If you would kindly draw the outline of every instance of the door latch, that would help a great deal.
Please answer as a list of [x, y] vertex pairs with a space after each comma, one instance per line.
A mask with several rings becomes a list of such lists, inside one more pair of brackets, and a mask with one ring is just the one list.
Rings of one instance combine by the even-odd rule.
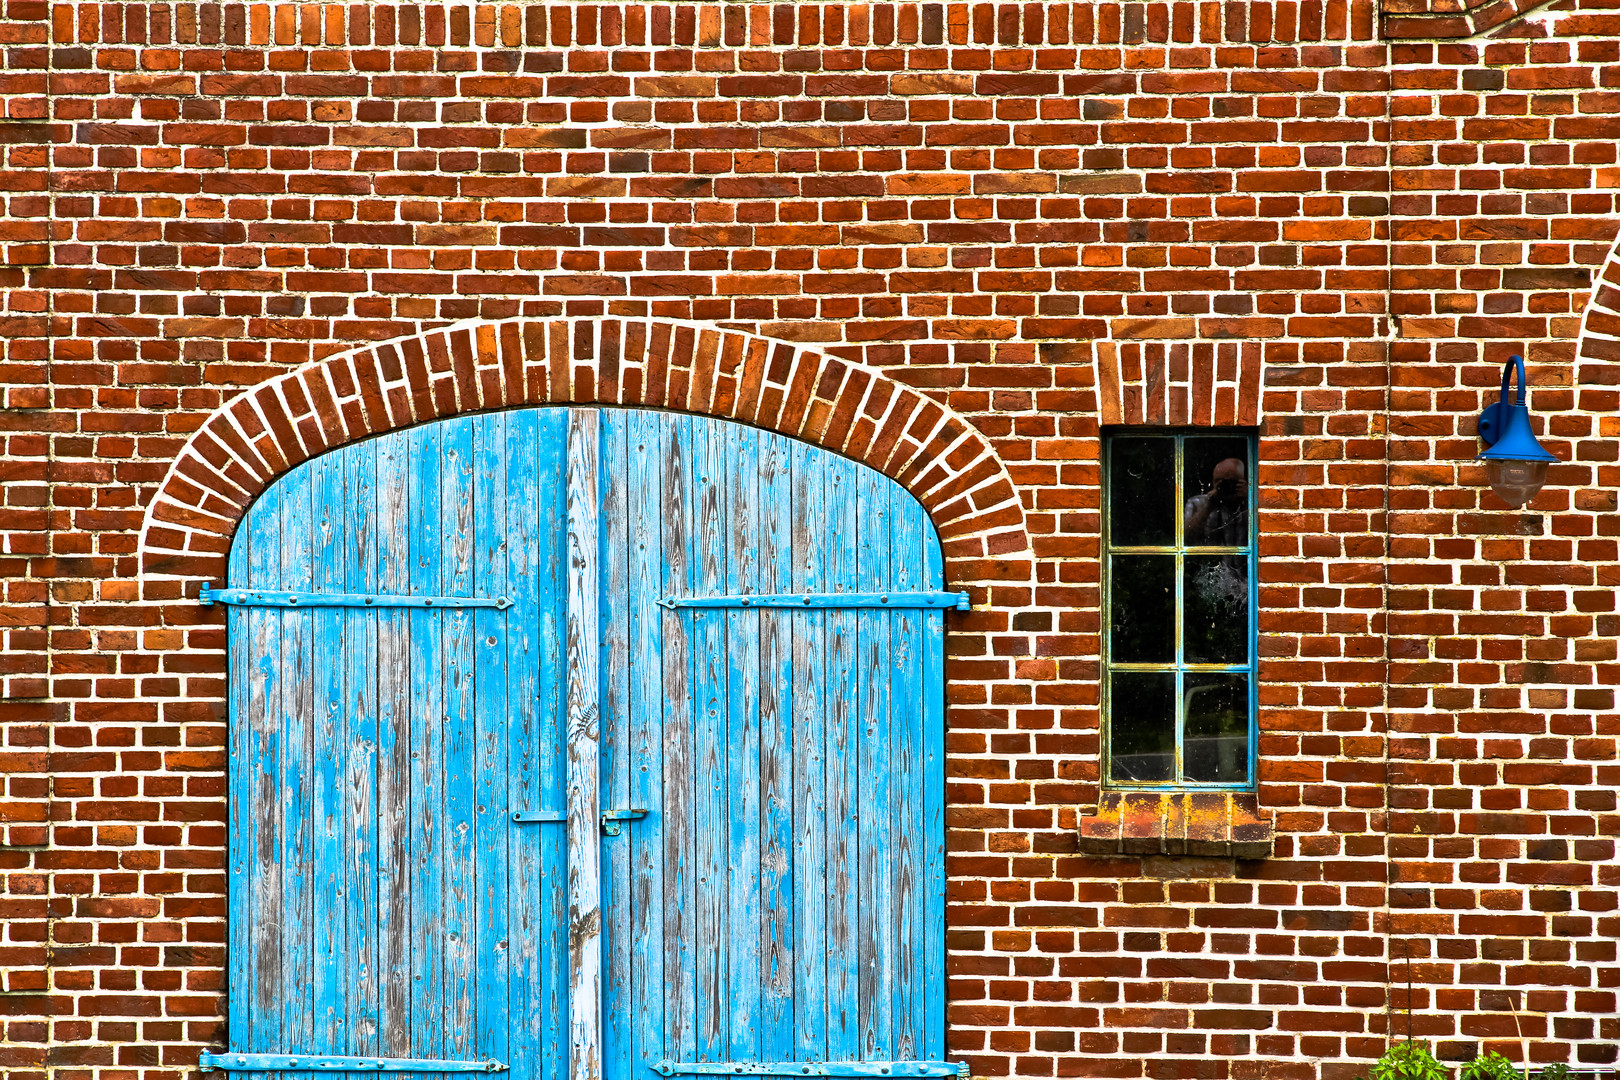
[[601, 830], [604, 835], [613, 836], [621, 835], [623, 822], [634, 820], [646, 817], [650, 811], [643, 808], [628, 808], [630, 809], [608, 810], [601, 812]]

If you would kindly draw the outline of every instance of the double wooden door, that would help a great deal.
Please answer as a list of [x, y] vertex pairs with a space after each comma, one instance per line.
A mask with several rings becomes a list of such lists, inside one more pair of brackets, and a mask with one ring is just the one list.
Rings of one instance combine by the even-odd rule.
[[643, 411], [530, 409], [435, 422], [324, 454], [286, 474], [253, 506], [232, 550], [229, 587], [207, 597], [230, 605], [230, 1047], [204, 1064], [235, 1072], [439, 1073], [488, 1070], [538, 1080], [732, 1074], [945, 1075], [944, 1051], [942, 610], [939, 544], [920, 505], [882, 475], [819, 449], [729, 422]]

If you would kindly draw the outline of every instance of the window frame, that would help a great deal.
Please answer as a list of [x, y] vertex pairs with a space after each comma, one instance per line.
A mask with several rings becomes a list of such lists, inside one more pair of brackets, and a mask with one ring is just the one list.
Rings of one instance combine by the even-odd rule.
[[[1101, 432], [1101, 690], [1101, 785], [1104, 790], [1170, 792], [1192, 791], [1253, 792], [1258, 785], [1258, 493], [1257, 472], [1259, 448], [1258, 429], [1243, 427], [1109, 427]], [[1248, 572], [1247, 661], [1245, 665], [1187, 664], [1183, 658], [1185, 647], [1184, 559], [1187, 554], [1245, 554]], [[1176, 677], [1175, 710], [1175, 777], [1164, 781], [1114, 780], [1112, 766], [1113, 727], [1112, 688], [1114, 671], [1174, 672]], [[1248, 536], [1244, 551], [1202, 544], [1189, 549], [1185, 535], [1185, 440], [1190, 437], [1241, 437], [1247, 445], [1246, 477]], [[1186, 674], [1245, 673], [1248, 679], [1248, 731], [1247, 778], [1242, 781], [1200, 781], [1181, 778], [1185, 769], [1185, 717], [1184, 678]], [[1175, 603], [1174, 618], [1175, 659], [1170, 663], [1114, 662], [1112, 658], [1113, 614], [1113, 555], [1118, 554], [1168, 554], [1174, 556]], [[1112, 459], [1116, 438], [1165, 438], [1174, 440], [1174, 545], [1112, 545]]]

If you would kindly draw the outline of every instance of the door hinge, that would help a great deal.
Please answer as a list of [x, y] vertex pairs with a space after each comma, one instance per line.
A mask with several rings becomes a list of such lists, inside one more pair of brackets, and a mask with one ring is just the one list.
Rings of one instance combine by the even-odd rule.
[[667, 597], [659, 602], [664, 608], [731, 609], [783, 608], [798, 609], [852, 609], [861, 608], [969, 610], [970, 596], [962, 592], [900, 592], [882, 593], [826, 593], [748, 594], [685, 597]]
[[223, 1053], [203, 1052], [199, 1058], [199, 1068], [205, 1071], [350, 1072], [379, 1072], [490, 1073], [506, 1071], [508, 1066], [497, 1060], [475, 1061], [434, 1059], [394, 1058], [316, 1054]]
[[205, 583], [199, 593], [198, 602], [206, 607], [215, 604], [242, 606], [300, 608], [315, 607], [376, 608], [491, 608], [504, 610], [514, 603], [509, 597], [468, 597], [373, 594], [324, 593], [305, 591], [278, 591], [235, 589], [216, 589]]
[[942, 1061], [819, 1061], [753, 1062], [673, 1062], [664, 1060], [652, 1065], [653, 1070], [666, 1077], [677, 1076], [762, 1075], [836, 1077], [967, 1077], [967, 1065]]

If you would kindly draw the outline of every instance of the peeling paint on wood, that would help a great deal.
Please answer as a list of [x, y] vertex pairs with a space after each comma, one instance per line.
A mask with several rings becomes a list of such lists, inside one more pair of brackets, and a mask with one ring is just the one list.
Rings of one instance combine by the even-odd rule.
[[715, 420], [624, 410], [550, 409], [488, 414], [420, 426], [316, 458], [280, 480], [254, 508], [231, 558], [231, 586], [264, 591], [426, 597], [510, 596], [510, 607], [232, 606], [231, 1053], [507, 1063], [512, 1076], [542, 1080], [629, 1080], [659, 1062], [720, 1063], [754, 1073], [783, 1062], [846, 1070], [931, 1066], [944, 1056], [942, 607], [660, 607], [664, 596], [938, 593], [943, 584], [937, 539], [920, 505], [878, 472], [782, 437]]

